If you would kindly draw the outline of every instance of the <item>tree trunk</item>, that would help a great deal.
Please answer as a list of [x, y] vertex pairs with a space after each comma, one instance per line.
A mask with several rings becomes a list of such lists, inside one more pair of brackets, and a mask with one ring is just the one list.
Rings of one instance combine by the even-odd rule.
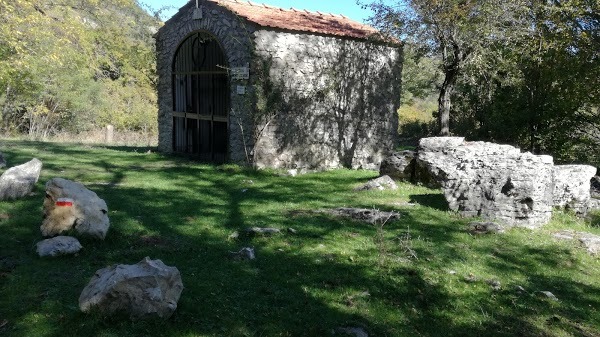
[[457, 65], [453, 65], [445, 68], [445, 76], [443, 84], [440, 88], [440, 92], [438, 100], [438, 114], [439, 136], [450, 136], [449, 125], [449, 120], [451, 104], [451, 96], [453, 92], [455, 85], [457, 77]]

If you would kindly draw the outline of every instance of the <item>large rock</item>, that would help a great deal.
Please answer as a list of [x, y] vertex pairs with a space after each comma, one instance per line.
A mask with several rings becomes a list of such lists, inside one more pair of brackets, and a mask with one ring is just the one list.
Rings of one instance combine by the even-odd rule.
[[441, 186], [450, 208], [467, 217], [478, 216], [488, 219], [497, 219], [509, 225], [531, 228], [536, 228], [548, 222], [551, 216], [553, 201], [553, 159], [549, 156], [537, 156], [530, 153], [523, 153], [517, 148], [511, 146], [484, 142], [466, 142], [460, 137], [433, 137], [420, 140], [415, 172], [416, 180], [429, 186]]
[[18, 199], [30, 194], [39, 178], [42, 167], [42, 162], [35, 158], [24, 164], [10, 168], [4, 172], [0, 178], [0, 200]]
[[406, 151], [395, 152], [383, 160], [380, 165], [380, 176], [389, 176], [394, 179], [399, 180], [406, 181], [410, 181], [413, 176], [414, 166], [414, 162], [416, 155], [415, 151], [405, 150]]
[[148, 256], [135, 265], [114, 265], [97, 271], [88, 284], [83, 290], [79, 298], [79, 307], [84, 313], [95, 309], [105, 314], [122, 313], [129, 315], [133, 319], [157, 318], [168, 319], [176, 309], [183, 287], [181, 277], [177, 268], [167, 266], [160, 260], [152, 260]]
[[37, 249], [36, 250], [40, 257], [47, 257], [45, 256], [53, 257], [63, 255], [75, 254], [79, 252], [82, 248], [81, 244], [76, 238], [67, 236], [58, 236], [53, 238], [44, 240], [36, 244]]
[[[99, 239], [104, 239], [109, 228], [108, 208], [104, 200], [98, 197], [96, 193], [86, 188], [83, 184], [60, 178], [54, 178], [46, 183], [46, 195], [43, 206], [44, 210], [44, 219], [40, 228], [43, 236], [54, 236], [73, 228], [81, 235], [88, 236]], [[64, 202], [61, 203], [62, 199], [72, 201], [72, 205]]]
[[588, 165], [558, 165], [554, 167], [554, 206], [570, 209], [581, 215], [585, 215], [590, 205], [591, 194], [590, 191], [591, 180], [594, 176], [596, 172], [596, 168]]

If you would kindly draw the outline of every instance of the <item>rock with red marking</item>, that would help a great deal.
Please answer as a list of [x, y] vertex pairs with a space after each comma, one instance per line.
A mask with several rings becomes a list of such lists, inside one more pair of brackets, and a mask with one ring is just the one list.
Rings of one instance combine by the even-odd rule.
[[109, 228], [108, 208], [105, 201], [98, 197], [96, 193], [88, 189], [83, 184], [60, 178], [54, 178], [46, 183], [46, 195], [43, 206], [44, 210], [44, 219], [40, 228], [43, 236], [54, 236], [74, 228], [78, 234], [104, 240]]

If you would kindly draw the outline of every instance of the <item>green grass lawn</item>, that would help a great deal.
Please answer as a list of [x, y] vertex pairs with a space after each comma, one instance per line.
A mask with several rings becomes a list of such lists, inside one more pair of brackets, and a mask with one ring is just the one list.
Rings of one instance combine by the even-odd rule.
[[[287, 178], [272, 171], [253, 171], [231, 165], [214, 166], [154, 153], [141, 148], [79, 146], [55, 143], [0, 140], [0, 151], [5, 154], [11, 167], [37, 157], [45, 164], [34, 195], [18, 201], [0, 202], [0, 336], [97, 336], [329, 336], [336, 327], [361, 327], [373, 336], [600, 336], [600, 261], [574, 243], [553, 240], [552, 232], [570, 228], [600, 234], [598, 223], [588, 223], [559, 212], [550, 224], [537, 231], [515, 229], [501, 235], [473, 236], [464, 230], [468, 221], [447, 210], [441, 192], [401, 183], [399, 191], [355, 192], [351, 189], [377, 176], [377, 172], [338, 170]], [[167, 321], [131, 321], [125, 318], [81, 313], [78, 308], [78, 296], [96, 270], [118, 263], [134, 264], [148, 255], [180, 270], [185, 287], [174, 315]], [[80, 240], [84, 248], [78, 256], [39, 259], [34, 245], [42, 239], [40, 230], [44, 183], [55, 176], [82, 182], [108, 203], [111, 226], [105, 241]], [[309, 211], [343, 206], [394, 210], [402, 214], [401, 219], [378, 227]], [[253, 226], [281, 228], [283, 234], [262, 237], [229, 239], [231, 233]], [[233, 261], [228, 254], [246, 246], [255, 247], [257, 259], [252, 261]], [[540, 296], [539, 291], [551, 291], [559, 302]], [[500, 289], [493, 289], [490, 281], [499, 281]], [[292, 235], [285, 230], [291, 227], [298, 232]]]

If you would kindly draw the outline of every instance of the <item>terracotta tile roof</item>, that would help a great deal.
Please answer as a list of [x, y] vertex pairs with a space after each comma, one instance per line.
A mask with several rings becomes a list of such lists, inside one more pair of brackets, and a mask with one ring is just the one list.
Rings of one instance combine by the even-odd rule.
[[335, 15], [333, 14], [294, 9], [284, 9], [266, 5], [253, 3], [249, 1], [235, 0], [207, 0], [229, 9], [238, 15], [252, 22], [264, 27], [270, 27], [296, 31], [310, 32], [331, 35], [364, 39], [378, 33], [376, 29], [370, 26], [352, 20], [342, 15]]

